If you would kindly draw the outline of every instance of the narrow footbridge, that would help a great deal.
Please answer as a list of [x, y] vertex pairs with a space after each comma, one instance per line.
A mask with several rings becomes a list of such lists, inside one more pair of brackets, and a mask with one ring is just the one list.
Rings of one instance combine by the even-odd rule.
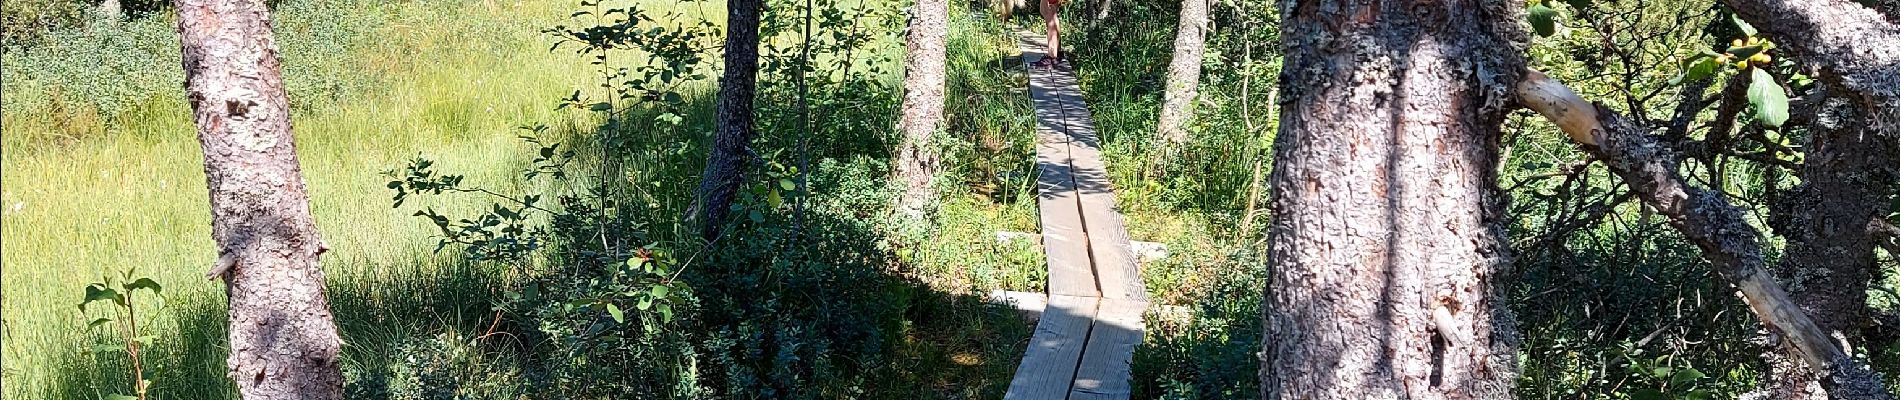
[[1143, 315], [1149, 303], [1136, 260], [1102, 156], [1100, 142], [1072, 71], [1029, 67], [1044, 56], [1042, 38], [1029, 32], [1019, 36], [1037, 122], [1038, 196], [1042, 243], [1048, 262], [1047, 301], [1024, 356], [1005, 395], [1005, 400], [1126, 399], [1130, 396], [1130, 363], [1134, 349], [1143, 339]]

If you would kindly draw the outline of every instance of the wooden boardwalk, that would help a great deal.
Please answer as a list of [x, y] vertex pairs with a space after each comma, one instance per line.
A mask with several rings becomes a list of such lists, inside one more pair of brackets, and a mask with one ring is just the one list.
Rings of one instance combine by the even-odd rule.
[[1049, 275], [1047, 303], [1004, 399], [1035, 400], [1060, 399], [1129, 399], [1130, 362], [1135, 347], [1143, 341], [1143, 315], [1148, 305], [1147, 295], [1101, 154], [1100, 142], [1072, 72], [1027, 67], [1044, 56], [1041, 36], [1025, 32], [1019, 36], [1025, 67], [1029, 69], [1029, 89], [1037, 119], [1038, 196], [1042, 242], [1048, 261]]

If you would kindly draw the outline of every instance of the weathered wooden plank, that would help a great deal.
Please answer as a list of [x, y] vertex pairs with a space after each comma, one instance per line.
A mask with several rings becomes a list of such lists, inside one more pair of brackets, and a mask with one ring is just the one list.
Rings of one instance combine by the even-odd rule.
[[1039, 166], [1038, 193], [1039, 213], [1044, 249], [1048, 265], [1048, 292], [1053, 295], [1098, 296], [1099, 292], [1090, 259], [1088, 242], [1070, 167], [1064, 158], [1052, 154], [1066, 154], [1067, 145], [1060, 143], [1040, 143], [1038, 153]]
[[1128, 399], [1131, 393], [1130, 382], [1130, 366], [1134, 350], [1143, 340], [1145, 329], [1143, 315], [1148, 304], [1144, 301], [1117, 299], [1101, 299], [1095, 320], [1067, 400], [1098, 399]]
[[1079, 143], [1071, 145], [1072, 169], [1080, 203], [1080, 211], [1089, 241], [1092, 264], [1102, 296], [1106, 298], [1146, 301], [1147, 296], [1131, 241], [1118, 208], [1114, 190], [1099, 151]]
[[1046, 400], [1067, 398], [1088, 337], [1091, 323], [1096, 313], [1098, 299], [1094, 297], [1051, 295], [1042, 318], [1039, 322], [1004, 398], [1008, 400]]
[[1041, 315], [1047, 307], [1047, 295], [1040, 293], [998, 290], [990, 291], [987, 297], [988, 301], [994, 304], [1006, 305], [1012, 307], [1029, 323], [1035, 323], [1039, 322]]

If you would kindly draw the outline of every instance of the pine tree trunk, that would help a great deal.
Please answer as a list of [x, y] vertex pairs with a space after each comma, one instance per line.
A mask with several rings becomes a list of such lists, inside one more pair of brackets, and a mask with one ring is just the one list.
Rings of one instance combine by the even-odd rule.
[[754, 134], [753, 120], [754, 96], [758, 66], [759, 29], [763, 0], [733, 0], [728, 3], [727, 35], [724, 46], [724, 69], [717, 96], [713, 145], [698, 188], [695, 215], [701, 225], [702, 237], [711, 241], [719, 236], [727, 220], [730, 208], [738, 191], [744, 183], [744, 173], [754, 156], [749, 146]]
[[212, 275], [224, 277], [228, 293], [229, 341], [228, 373], [244, 399], [341, 399], [342, 382], [339, 366], [340, 340], [325, 296], [324, 275], [317, 260], [326, 249], [313, 222], [293, 140], [288, 101], [266, 6], [261, 0], [177, 0], [176, 5], [188, 97], [203, 150], [212, 216], [212, 233], [220, 254]]
[[920, 212], [935, 196], [930, 184], [939, 163], [939, 156], [928, 147], [932, 135], [939, 129], [943, 116], [945, 89], [945, 67], [948, 8], [948, 0], [918, 0], [906, 47], [904, 93], [899, 130], [904, 134], [895, 161], [895, 177], [904, 184], [904, 192], [898, 199], [898, 210], [910, 213]]
[[1157, 148], [1170, 149], [1188, 140], [1184, 125], [1190, 116], [1197, 94], [1203, 58], [1205, 30], [1208, 22], [1209, 0], [1182, 0], [1177, 33], [1173, 46], [1173, 56], [1171, 61], [1156, 131], [1163, 143], [1158, 144]]
[[1264, 399], [1509, 399], [1517, 373], [1515, 323], [1503, 297], [1510, 277], [1509, 249], [1504, 239], [1504, 198], [1496, 184], [1500, 125], [1508, 110], [1510, 89], [1524, 63], [1518, 1], [1380, 1], [1290, 0], [1281, 2], [1286, 58], [1281, 79], [1282, 119], [1270, 181], [1273, 189], [1270, 255], [1274, 266], [1268, 288], [1261, 374]]
[[121, 0], [102, 0], [97, 9], [98, 14], [102, 17], [115, 22], [123, 18], [123, 10]]
[[[1099, 0], [1099, 1], [1094, 8], [1090, 22], [1091, 26], [1099, 25], [1107, 19], [1112, 11], [1114, 4], [1113, 0]], [[1043, 1], [1047, 0], [1039, 0]]]
[[[1867, 321], [1866, 291], [1876, 267], [1873, 251], [1876, 243], [1865, 228], [1870, 220], [1883, 217], [1890, 184], [1894, 179], [1895, 155], [1900, 153], [1900, 52], [1900, 27], [1879, 10], [1845, 0], [1728, 0], [1727, 4], [1766, 36], [1817, 70], [1830, 98], [1812, 129], [1814, 138], [1802, 169], [1803, 186], [1781, 206], [1788, 218], [1779, 231], [1789, 240], [1785, 255], [1776, 271], [1789, 281], [1791, 296], [1827, 334], [1837, 334], [1854, 344]], [[1800, 355], [1786, 345], [1765, 356], [1775, 373], [1768, 385], [1775, 399], [1856, 398], [1857, 393], [1822, 393], [1821, 387], [1853, 389], [1859, 386], [1828, 381], [1802, 362]], [[1838, 366], [1824, 366], [1823, 371], [1836, 370]]]
[[[1802, 185], [1779, 207], [1788, 217], [1783, 231], [1788, 243], [1776, 271], [1789, 286], [1792, 300], [1809, 314], [1824, 331], [1858, 345], [1862, 329], [1871, 321], [1868, 317], [1867, 292], [1877, 266], [1875, 254], [1876, 239], [1867, 228], [1869, 222], [1887, 215], [1889, 183], [1897, 179], [1891, 170], [1895, 161], [1884, 138], [1862, 130], [1864, 118], [1854, 114], [1852, 107], [1831, 107], [1835, 112], [1825, 113], [1809, 131], [1815, 134], [1801, 170]], [[1779, 353], [1768, 357], [1774, 370], [1775, 398], [1786, 399], [1826, 398], [1814, 372], [1798, 363], [1799, 357], [1784, 346], [1775, 346]]]

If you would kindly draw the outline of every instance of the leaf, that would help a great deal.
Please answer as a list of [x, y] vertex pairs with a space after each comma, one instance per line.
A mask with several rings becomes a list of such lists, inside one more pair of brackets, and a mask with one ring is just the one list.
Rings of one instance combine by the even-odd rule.
[[1739, 29], [1747, 36], [1754, 36], [1758, 34], [1758, 32], [1752, 25], [1741, 19], [1738, 15], [1731, 13], [1730, 16], [1732, 21], [1736, 26]]
[[80, 306], [83, 311], [86, 304], [102, 300], [109, 300], [121, 306], [126, 304], [125, 298], [117, 290], [106, 287], [101, 284], [93, 284], [86, 287], [86, 295]]
[[1734, 59], [1741, 60], [1746, 60], [1755, 55], [1760, 53], [1765, 49], [1764, 45], [1757, 44], [1755, 45], [1732, 47], [1728, 48], [1726, 52], [1733, 55]]
[[612, 109], [612, 105], [610, 103], [602, 102], [590, 104], [589, 106], [589, 110], [594, 111], [606, 111]]
[[1718, 69], [1720, 64], [1715, 58], [1703, 56], [1698, 58], [1688, 66], [1681, 79], [1681, 82], [1692, 82], [1706, 79], [1714, 74]]
[[670, 322], [673, 317], [673, 312], [670, 304], [662, 303], [657, 305], [657, 310], [662, 316], [662, 321], [666, 322]]
[[1788, 118], [1788, 112], [1789, 100], [1782, 88], [1771, 75], [1761, 68], [1753, 68], [1748, 94], [1749, 101], [1757, 109], [1757, 121], [1768, 127], [1780, 127]]
[[106, 396], [105, 400], [139, 400], [137, 397], [119, 394], [114, 394]]
[[1553, 35], [1555, 32], [1557, 14], [1555, 10], [1541, 3], [1529, 7], [1528, 12], [1528, 19], [1534, 30], [1540, 36], [1547, 37]]
[[650, 291], [652, 296], [657, 299], [662, 299], [666, 298], [669, 293], [671, 288], [667, 286], [663, 285], [655, 285]]
[[779, 190], [771, 190], [767, 196], [767, 203], [770, 208], [777, 209], [783, 204], [783, 197]]
[[797, 187], [795, 182], [790, 179], [779, 179], [778, 183], [781, 189], [789, 191], [796, 190]]
[[143, 336], [134, 337], [133, 341], [137, 342], [141, 348], [147, 348], [152, 347], [152, 343], [155, 341], [156, 337], [155, 335], [143, 335]]
[[607, 303], [606, 308], [611, 317], [615, 320], [616, 323], [625, 323], [625, 319], [624, 312], [616, 305], [611, 303]]
[[149, 278], [141, 278], [123, 286], [128, 292], [134, 291], [138, 289], [146, 289], [150, 290], [156, 294], [162, 294], [162, 285]]
[[110, 318], [98, 318], [88, 323], [88, 328], [95, 328], [99, 326], [114, 321]]
[[1693, 368], [1684, 368], [1677, 371], [1670, 379], [1670, 386], [1676, 386], [1686, 385], [1707, 376], [1700, 371]]

